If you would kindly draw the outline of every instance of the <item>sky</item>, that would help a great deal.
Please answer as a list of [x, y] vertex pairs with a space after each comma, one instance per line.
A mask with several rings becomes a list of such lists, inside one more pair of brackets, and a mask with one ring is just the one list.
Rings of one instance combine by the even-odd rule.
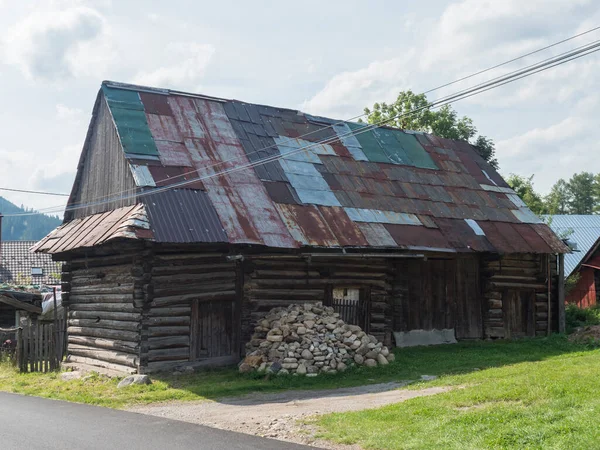
[[[69, 193], [101, 80], [128, 82], [296, 109], [338, 119], [353, 118], [375, 102], [393, 101], [400, 90], [424, 91], [600, 25], [600, 7], [595, 0], [474, 0], [405, 2], [377, 0], [367, 1], [343, 0], [289, 2], [275, 1], [199, 1], [75, 0], [24, 1], [0, 0], [0, 187]], [[472, 118], [480, 133], [495, 140], [501, 174], [534, 175], [534, 186], [545, 194], [555, 181], [581, 171], [600, 172], [600, 129], [594, 115], [600, 105], [600, 52], [452, 105], [461, 114]], [[599, 30], [543, 53], [429, 94], [431, 100], [600, 38]], [[62, 198], [0, 191], [0, 195], [15, 203], [38, 209], [61, 205]]]

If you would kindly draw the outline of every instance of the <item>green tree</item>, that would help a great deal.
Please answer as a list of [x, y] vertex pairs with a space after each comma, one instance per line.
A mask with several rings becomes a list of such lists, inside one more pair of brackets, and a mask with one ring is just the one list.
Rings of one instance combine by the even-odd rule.
[[509, 185], [519, 196], [532, 212], [539, 215], [548, 213], [546, 207], [542, 198], [535, 190], [533, 186], [533, 175], [527, 178], [516, 174], [510, 174], [506, 181]]
[[567, 185], [567, 189], [569, 196], [568, 205], [570, 214], [592, 214], [597, 207], [595, 199], [597, 189], [596, 178], [593, 173], [585, 172], [581, 172], [572, 176]]
[[481, 135], [477, 136], [477, 129], [474, 125], [472, 119], [466, 116], [459, 117], [457, 112], [449, 105], [445, 105], [436, 111], [431, 110], [429, 102], [425, 94], [416, 94], [409, 90], [400, 92], [395, 102], [390, 104], [386, 103], [375, 103], [372, 109], [368, 108], [364, 109], [368, 123], [378, 123], [385, 120], [387, 124], [403, 129], [427, 132], [440, 137], [465, 141], [474, 145], [485, 160], [496, 169], [498, 169], [498, 162], [495, 156], [495, 149], [493, 140]]
[[564, 179], [560, 179], [553, 185], [549, 194], [544, 199], [548, 213], [553, 215], [558, 214], [568, 214], [570, 195], [568, 183]]

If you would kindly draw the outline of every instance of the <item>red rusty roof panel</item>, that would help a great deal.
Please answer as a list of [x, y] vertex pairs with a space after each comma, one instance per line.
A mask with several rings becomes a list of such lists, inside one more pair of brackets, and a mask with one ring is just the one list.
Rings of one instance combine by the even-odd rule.
[[311, 206], [289, 205], [277, 204], [277, 208], [293, 239], [307, 246], [328, 247], [340, 245], [338, 241], [320, 213], [316, 206]]
[[489, 252], [494, 252], [495, 248], [490, 243], [486, 237], [477, 235], [473, 229], [463, 219], [445, 219], [437, 218], [434, 219], [440, 230], [453, 248], [464, 251]]
[[319, 206], [319, 210], [324, 219], [337, 239], [341, 246], [367, 247], [369, 244], [357, 225], [357, 222], [352, 221], [342, 207], [333, 207]]
[[434, 249], [442, 248], [447, 249], [453, 248], [440, 230], [436, 228], [429, 228], [409, 225], [387, 224], [384, 226], [399, 247], [428, 247]]

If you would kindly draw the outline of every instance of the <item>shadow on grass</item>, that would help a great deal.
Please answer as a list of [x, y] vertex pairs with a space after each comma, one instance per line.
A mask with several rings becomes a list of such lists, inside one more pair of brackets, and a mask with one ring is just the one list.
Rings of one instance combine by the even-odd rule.
[[[356, 367], [334, 375], [323, 374], [314, 378], [287, 376], [268, 376], [253, 374], [239, 374], [235, 368], [209, 370], [187, 375], [174, 376], [167, 374], [158, 374], [153, 377], [162, 381], [172, 388], [187, 391], [196, 396], [226, 403], [237, 404], [246, 401], [252, 404], [282, 402], [326, 396], [343, 396], [356, 394], [356, 390], [328, 391], [333, 389], [348, 388], [379, 383], [404, 383], [408, 380], [418, 380], [423, 375], [434, 375], [438, 377], [468, 373], [477, 370], [482, 370], [525, 362], [540, 361], [570, 353], [592, 350], [584, 345], [569, 342], [565, 336], [556, 335], [547, 338], [525, 339], [517, 341], [497, 341], [493, 342], [477, 341], [431, 347], [418, 347], [395, 349], [396, 361], [388, 365], [375, 368]], [[246, 399], [234, 398], [249, 394], [272, 393], [279, 391], [289, 391], [282, 395], [253, 395]], [[388, 386], [372, 387], [380, 392], [398, 388], [401, 384], [389, 384]], [[325, 392], [305, 392], [308, 390], [329, 390]]]

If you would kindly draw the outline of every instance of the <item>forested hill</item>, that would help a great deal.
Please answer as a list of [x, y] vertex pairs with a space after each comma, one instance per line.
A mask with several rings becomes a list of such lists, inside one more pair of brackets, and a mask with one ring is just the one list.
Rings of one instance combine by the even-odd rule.
[[[2, 240], [38, 240], [42, 238], [55, 228], [61, 224], [62, 220], [55, 216], [50, 216], [42, 214], [37, 214], [19, 217], [4, 217], [2, 221]], [[6, 215], [18, 213], [30, 212], [34, 211], [19, 207], [0, 196], [0, 213]]]

